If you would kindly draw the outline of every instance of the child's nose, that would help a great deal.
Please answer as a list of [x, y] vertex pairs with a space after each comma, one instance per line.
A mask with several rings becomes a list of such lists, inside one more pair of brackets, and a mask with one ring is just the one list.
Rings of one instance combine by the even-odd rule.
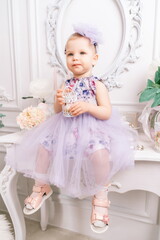
[[78, 60], [78, 54], [74, 54], [73, 58], [74, 62], [76, 60]]

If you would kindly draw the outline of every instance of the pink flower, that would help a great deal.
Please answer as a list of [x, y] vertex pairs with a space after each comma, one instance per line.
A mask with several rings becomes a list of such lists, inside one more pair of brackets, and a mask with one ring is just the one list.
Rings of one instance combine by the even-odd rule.
[[31, 106], [27, 108], [22, 111], [17, 117], [17, 123], [20, 127], [22, 129], [31, 129], [31, 128], [36, 126], [45, 121], [47, 117], [46, 111], [45, 111], [41, 108], [37, 107], [33, 107]]

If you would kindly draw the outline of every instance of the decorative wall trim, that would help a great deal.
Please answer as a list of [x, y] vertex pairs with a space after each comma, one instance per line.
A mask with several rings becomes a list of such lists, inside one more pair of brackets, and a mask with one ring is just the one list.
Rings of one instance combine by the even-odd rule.
[[40, 67], [39, 60], [40, 58], [38, 48], [39, 50], [38, 33], [38, 21], [37, 16], [38, 12], [37, 5], [38, 4], [36, 0], [28, 0], [27, 3], [27, 17], [28, 33], [29, 49], [29, 60], [30, 80], [32, 80], [39, 77], [40, 73]]
[[1, 181], [0, 185], [1, 189], [0, 187], [0, 193], [6, 194], [4, 193], [6, 193], [6, 189], [10, 179], [10, 175], [11, 175], [16, 171], [14, 170], [9, 166], [6, 166], [2, 171], [0, 175], [0, 183]]
[[104, 83], [110, 91], [114, 88], [117, 88], [122, 87], [122, 83], [118, 81], [116, 81], [117, 77], [123, 73], [129, 70], [129, 65], [135, 63], [139, 58], [139, 56], [137, 52], [138, 49], [141, 45], [140, 39], [141, 25], [142, 20], [141, 19], [141, 1], [139, 0], [134, 0], [136, 1], [129, 0], [127, 1], [128, 5], [128, 8], [125, 7], [124, 1], [116, 0], [122, 15], [123, 19], [124, 30], [123, 37], [123, 42], [121, 46], [121, 51], [119, 55], [119, 57], [116, 61], [116, 64], [110, 74], [104, 74], [102, 77]]
[[12, 83], [11, 83], [13, 87], [12, 86], [13, 94], [14, 98], [13, 101], [16, 101], [16, 107], [19, 108], [19, 103], [18, 98], [19, 100], [18, 93], [18, 85], [17, 81], [18, 77], [18, 62], [17, 55], [14, 53], [19, 51], [17, 51], [17, 41], [15, 41], [16, 37], [15, 37], [17, 34], [16, 30], [17, 30], [16, 18], [15, 17], [16, 15], [14, 5], [14, 1], [12, 0], [8, 0], [8, 14], [9, 30], [9, 34], [10, 52], [12, 76], [11, 81], [12, 79]]
[[[18, 49], [19, 45], [17, 39], [18, 34], [19, 36], [18, 29], [18, 20], [19, 7], [17, 10], [17, 6], [15, 7], [16, 3], [12, 0], [7, 0], [6, 3], [7, 18], [8, 32], [7, 31], [8, 38], [8, 42], [6, 40], [6, 44], [8, 43], [9, 53], [9, 61], [8, 63], [10, 68], [11, 76], [7, 81], [10, 85], [12, 87], [11, 90], [12, 91], [9, 95], [5, 90], [5, 88], [1, 87], [0, 88], [0, 101], [4, 101], [5, 102], [3, 108], [4, 111], [11, 110], [18, 110], [20, 109], [19, 94], [19, 84], [18, 82], [20, 78], [19, 75], [20, 68], [18, 59], [19, 57], [17, 53], [19, 53]], [[9, 103], [12, 102], [11, 104]]]
[[[115, 206], [111, 205], [110, 210], [110, 214], [115, 216], [119, 216], [125, 218], [148, 223], [155, 224], [157, 223], [158, 203], [158, 196], [151, 194], [153, 193], [147, 193], [146, 191], [146, 196], [144, 200], [145, 210], [139, 211], [135, 211], [135, 209], [129, 209], [127, 206], [126, 208], [119, 206]], [[52, 195], [52, 200], [53, 204], [55, 202], [59, 204], [62, 204], [64, 207], [65, 209], [65, 205], [73, 207], [77, 207], [78, 208], [82, 210], [80, 211], [85, 211], [86, 208], [89, 212], [91, 208], [91, 199], [86, 199], [80, 200], [71, 198], [65, 195], [57, 193], [54, 193], [54, 195]]]
[[159, 28], [160, 16], [159, 12], [160, 14], [160, 1], [158, 0], [156, 0], [155, 11], [155, 23], [154, 27], [155, 25], [154, 38], [154, 42], [153, 47], [154, 45], [153, 56], [153, 60], [160, 60], [160, 33]]
[[[109, 74], [107, 72], [101, 76], [105, 85], [106, 85], [109, 90], [112, 90], [113, 88], [117, 88], [123, 85], [116, 80], [119, 75], [129, 70], [129, 65], [134, 63], [138, 60], [139, 56], [137, 52], [138, 48], [141, 46], [140, 42], [141, 20], [141, 1], [139, 0], [131, 1], [133, 0], [127, 0], [127, 4], [122, 0], [116, 0], [118, 7], [122, 17], [123, 23], [123, 39], [118, 56], [116, 60], [113, 65], [113, 67]], [[50, 55], [50, 63], [52, 67], [57, 67], [59, 73], [63, 76], [67, 75], [67, 70], [63, 63], [62, 59], [60, 55], [60, 48], [59, 43], [61, 39], [61, 35], [60, 31], [62, 26], [62, 21], [64, 13], [72, 0], [59, 0], [53, 5], [48, 5], [48, 14], [46, 23], [47, 39], [47, 48]]]
[[[50, 53], [50, 58], [49, 63], [52, 67], [56, 67], [57, 73], [58, 73], [64, 77], [66, 76], [67, 72], [62, 62], [60, 57], [58, 55], [57, 47], [56, 34], [57, 28], [58, 14], [61, 9], [61, 5], [63, 1], [64, 0], [57, 0], [54, 5], [49, 5], [47, 8], [47, 13], [46, 28], [47, 44], [47, 48], [49, 55]], [[67, 7], [70, 1], [67, 0], [67, 2]], [[66, 6], [66, 5], [64, 2], [65, 6]], [[64, 6], [63, 7], [64, 9]]]
[[139, 211], [135, 209], [130, 209], [126, 207], [126, 208], [119, 206], [112, 206], [110, 210], [111, 215], [119, 216], [122, 217], [138, 221], [153, 224], [157, 224], [158, 211], [159, 205], [159, 197], [149, 192], [146, 192], [146, 197], [144, 200], [144, 210]]

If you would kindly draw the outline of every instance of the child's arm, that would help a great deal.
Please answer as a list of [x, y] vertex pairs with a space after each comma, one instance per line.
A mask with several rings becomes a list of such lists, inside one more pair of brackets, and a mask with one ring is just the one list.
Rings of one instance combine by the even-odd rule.
[[56, 95], [55, 96], [54, 109], [55, 113], [58, 113], [62, 111], [62, 106], [64, 103], [64, 99], [62, 95], [64, 86], [63, 84], [59, 90], [58, 88]]
[[109, 98], [108, 91], [103, 83], [99, 81], [97, 81], [96, 84], [96, 94], [97, 106], [91, 103], [83, 102], [76, 102], [70, 109], [70, 111], [73, 116], [77, 116], [83, 113], [87, 112], [94, 116], [95, 117], [102, 120], [108, 120], [111, 114], [111, 104]]
[[[94, 113], [94, 109], [90, 108], [89, 113], [96, 117], [100, 119], [105, 120], [109, 119], [111, 115], [111, 111], [112, 109], [109, 97], [108, 91], [106, 87], [102, 82], [98, 81], [96, 83], [96, 93], [97, 105], [98, 105]], [[96, 107], [94, 104], [93, 107]]]

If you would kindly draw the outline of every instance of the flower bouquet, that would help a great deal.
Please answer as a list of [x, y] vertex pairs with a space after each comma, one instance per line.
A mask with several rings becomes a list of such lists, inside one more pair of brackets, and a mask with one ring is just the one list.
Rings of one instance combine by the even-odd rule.
[[46, 79], [36, 79], [30, 83], [29, 89], [32, 96], [22, 97], [23, 99], [34, 98], [38, 99], [41, 101], [38, 105], [37, 107], [30, 106], [24, 109], [17, 117], [17, 123], [20, 127], [22, 129], [26, 129], [28, 130], [39, 125], [41, 123], [45, 121], [51, 113], [47, 104], [45, 104], [47, 98], [53, 94], [53, 87], [50, 80]]
[[36, 107], [31, 106], [24, 109], [17, 117], [17, 123], [20, 127], [22, 129], [26, 129], [28, 130], [34, 127], [39, 125], [40, 123], [44, 122], [47, 118], [49, 113], [46, 104], [41, 103]]

